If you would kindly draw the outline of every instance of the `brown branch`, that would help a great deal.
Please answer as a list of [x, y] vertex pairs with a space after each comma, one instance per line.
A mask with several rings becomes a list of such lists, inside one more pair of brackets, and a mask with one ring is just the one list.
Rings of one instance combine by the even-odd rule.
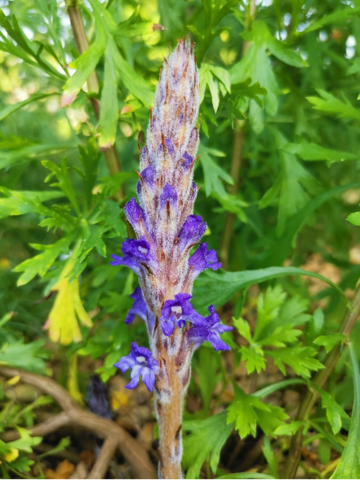
[[[67, 10], [69, 17], [75, 41], [78, 50], [80, 54], [84, 53], [87, 49], [89, 45], [79, 7], [75, 2], [68, 6]], [[110, 175], [114, 175], [121, 171], [119, 157], [115, 145], [112, 145], [111, 147], [103, 152], [105, 156]], [[97, 94], [99, 91], [99, 83], [95, 69], [88, 79], [87, 84], [89, 93], [93, 93]], [[97, 98], [91, 97], [90, 100], [97, 120], [99, 119], [100, 113], [100, 103]], [[117, 197], [120, 200], [125, 197], [124, 185], [121, 185], [118, 190]]]
[[[126, 460], [132, 467], [138, 478], [156, 478], [156, 471], [149, 458], [147, 451], [129, 434], [121, 427], [111, 420], [106, 418], [100, 417], [80, 407], [72, 400], [67, 391], [52, 379], [18, 369], [0, 366], [0, 374], [9, 377], [19, 376], [22, 381], [29, 384], [37, 387], [41, 390], [54, 398], [65, 411], [29, 429], [33, 435], [43, 436], [69, 423], [82, 427], [87, 430], [91, 431], [101, 438], [117, 438], [117, 447]], [[3, 434], [2, 438], [10, 441], [20, 436], [16, 430]]]
[[[301, 453], [303, 437], [303, 427], [301, 427], [292, 438], [287, 459], [282, 478], [290, 479], [295, 477], [301, 457]], [[339, 331], [349, 337], [360, 314], [360, 282], [355, 291], [352, 303], [352, 308], [346, 312], [343, 322]], [[328, 355], [324, 363], [325, 368], [319, 371], [314, 377], [313, 382], [322, 389], [333, 370], [339, 358], [341, 351], [341, 345], [337, 345]], [[308, 419], [319, 394], [317, 390], [313, 389], [308, 391], [301, 402], [296, 419], [301, 421]]]
[[109, 436], [105, 441], [102, 447], [99, 455], [94, 466], [90, 472], [88, 478], [91, 479], [100, 479], [104, 478], [107, 471], [110, 463], [117, 448], [119, 442], [117, 436]]

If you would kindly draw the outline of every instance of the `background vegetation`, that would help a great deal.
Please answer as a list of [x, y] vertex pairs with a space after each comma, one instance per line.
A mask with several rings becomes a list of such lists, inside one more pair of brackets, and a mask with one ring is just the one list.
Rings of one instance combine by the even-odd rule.
[[[146, 342], [145, 326], [139, 321], [130, 329], [123, 325], [136, 280], [130, 271], [109, 266], [110, 253], [117, 253], [128, 233], [121, 210], [125, 200], [133, 196], [137, 180], [138, 144], [142, 146], [160, 66], [178, 38], [188, 34], [196, 43], [202, 95], [200, 157], [194, 177], [201, 187], [195, 209], [208, 223], [211, 246], [220, 252], [224, 271], [205, 274], [195, 283], [194, 305], [200, 312], [214, 302], [223, 321], [236, 327], [225, 339], [233, 348], [223, 356], [205, 347], [196, 354], [186, 407], [184, 429], [184, 466], [188, 478], [279, 478], [284, 468], [288, 478], [360, 478], [358, 409], [360, 400], [360, 329], [356, 322], [360, 306], [360, 295], [356, 288], [360, 271], [360, 179], [359, 175], [360, 123], [360, 2], [356, 0], [267, 0], [252, 2], [233, 0], [114, 0], [64, 4], [55, 0], [0, 0], [0, 219], [0, 399], [2, 410], [0, 414], [0, 477], [81, 478], [80, 468], [90, 471], [97, 448], [93, 437], [81, 435], [73, 425], [32, 438], [26, 429], [60, 412], [54, 397], [41, 394], [18, 370], [5, 369], [4, 364], [50, 377], [66, 388], [76, 403], [115, 420], [119, 427], [137, 439], [140, 454], [157, 464], [151, 396], [143, 389], [131, 393], [124, 389], [126, 379], [116, 373], [113, 364], [129, 351], [131, 341]], [[123, 450], [106, 468], [109, 479], [140, 475]], [[111, 414], [102, 392], [89, 378], [95, 373], [109, 385]], [[18, 440], [9, 431], [18, 428]]]

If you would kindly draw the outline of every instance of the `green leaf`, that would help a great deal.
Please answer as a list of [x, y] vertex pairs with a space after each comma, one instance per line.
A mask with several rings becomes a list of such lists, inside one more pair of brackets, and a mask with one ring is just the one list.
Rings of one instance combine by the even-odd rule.
[[346, 220], [350, 222], [352, 224], [356, 226], [360, 226], [360, 212], [354, 212], [348, 216]]
[[316, 338], [313, 342], [313, 343], [317, 345], [324, 346], [327, 354], [328, 353], [334, 348], [334, 346], [341, 342], [347, 338], [345, 334], [339, 333], [334, 333], [336, 334], [332, 334], [320, 336]]
[[285, 137], [278, 131], [273, 129], [272, 132], [274, 136], [277, 146], [280, 150], [281, 169], [279, 175], [272, 186], [266, 193], [260, 202], [259, 207], [263, 208], [273, 203], [276, 198], [279, 198], [278, 224], [276, 232], [279, 237], [284, 232], [286, 220], [292, 217], [308, 202], [310, 195], [319, 193], [319, 184], [315, 179], [297, 160], [295, 156], [288, 153], [283, 152], [282, 148], [286, 141]]
[[5, 198], [0, 198], [0, 219], [9, 216], [23, 215], [30, 213], [46, 214], [49, 210], [41, 204], [52, 199], [63, 197], [63, 193], [59, 191], [14, 191], [0, 186], [0, 192], [5, 195]]
[[264, 352], [260, 346], [252, 345], [248, 347], [242, 346], [240, 347], [241, 361], [245, 361], [248, 374], [252, 374], [255, 370], [259, 373], [266, 368], [266, 361], [264, 357]]
[[350, 419], [346, 413], [343, 409], [334, 399], [332, 395], [318, 387], [317, 385], [313, 385], [319, 393], [321, 398], [322, 406], [326, 411], [326, 415], [335, 436], [339, 432], [342, 427], [342, 419]]
[[281, 147], [282, 150], [288, 153], [297, 155], [304, 160], [310, 161], [325, 160], [330, 164], [334, 162], [340, 162], [346, 160], [357, 160], [359, 159], [358, 155], [348, 152], [343, 152], [322, 147], [322, 146], [313, 143], [303, 142], [298, 144], [292, 143], [287, 143]]
[[75, 191], [71, 182], [68, 175], [68, 168], [66, 159], [64, 158], [61, 163], [60, 169], [54, 162], [47, 160], [43, 160], [42, 164], [45, 168], [49, 169], [52, 173], [47, 178], [44, 182], [48, 182], [54, 174], [58, 178], [59, 182], [51, 185], [60, 188], [69, 199], [75, 211], [80, 218], [81, 214], [76, 195]]
[[276, 428], [284, 424], [284, 420], [288, 419], [288, 416], [282, 408], [269, 404], [264, 404], [256, 397], [247, 394], [236, 384], [234, 384], [235, 393], [235, 397], [233, 401], [227, 409], [228, 413], [227, 420], [228, 423], [235, 423], [235, 428], [239, 433], [240, 438], [244, 438], [250, 434], [255, 437], [257, 424], [259, 425], [266, 435], [271, 435]]
[[215, 474], [220, 457], [220, 453], [222, 448], [230, 434], [233, 428], [233, 424], [227, 425], [226, 420], [226, 411], [212, 416], [205, 420], [201, 420], [187, 421], [183, 422], [183, 427], [184, 431], [190, 431], [190, 435], [184, 437], [183, 441], [184, 445], [184, 449], [183, 466], [187, 469], [186, 478], [191, 479], [198, 478], [201, 467], [206, 460], [209, 460], [211, 469]]
[[100, 121], [99, 119], [100, 127], [100, 133], [99, 144], [100, 148], [107, 149], [111, 147], [115, 143], [119, 111], [118, 107], [117, 84], [118, 77], [113, 56], [112, 55], [112, 50], [110, 45], [107, 46], [105, 56], [104, 79], [101, 98]]
[[348, 301], [342, 290], [329, 280], [319, 274], [294, 267], [270, 267], [265, 269], [234, 272], [206, 272], [195, 281], [194, 296], [194, 307], [201, 313], [206, 313], [208, 304], [213, 304], [217, 307], [221, 306], [228, 300], [238, 291], [253, 284], [279, 277], [287, 275], [306, 275], [323, 280], [337, 290], [348, 304]]
[[293, 421], [288, 424], [281, 425], [275, 429], [274, 434], [279, 435], [294, 435], [299, 428], [303, 425], [303, 421]]
[[300, 345], [296, 345], [291, 347], [275, 350], [267, 350], [266, 354], [274, 359], [275, 364], [284, 375], [286, 375], [285, 364], [292, 368], [296, 374], [304, 378], [310, 378], [311, 374], [311, 371], [317, 371], [325, 367], [316, 359], [312, 358], [317, 354], [316, 350], [310, 347], [304, 347]]
[[45, 94], [36, 94], [23, 101], [17, 103], [13, 105], [10, 105], [6, 107], [1, 111], [0, 112], [0, 121], [2, 121], [3, 120], [16, 111], [33, 102], [39, 100], [52, 96], [57, 95], [60, 93], [56, 92], [55, 93]]
[[[107, 42], [106, 33], [101, 21], [99, 19], [95, 14], [95, 27], [96, 36], [94, 42], [87, 48], [85, 52], [68, 65], [77, 71], [69, 78], [64, 86], [64, 91], [62, 99], [62, 106], [65, 106], [72, 102], [84, 84], [88, 79], [96, 67], [104, 53], [107, 46]], [[96, 92], [88, 92], [91, 93], [98, 93]]]
[[287, 388], [288, 386], [299, 385], [309, 385], [307, 384], [309, 383], [304, 380], [300, 379], [291, 379], [287, 380], [284, 380], [268, 386], [261, 389], [252, 394], [254, 396], [260, 398], [262, 398], [273, 393], [278, 390], [283, 388]]
[[321, 89], [316, 89], [321, 98], [312, 96], [307, 98], [308, 101], [314, 105], [314, 109], [322, 112], [335, 114], [339, 118], [351, 118], [358, 121], [360, 120], [360, 111], [356, 109], [348, 102], [344, 102], [340, 100], [333, 95]]
[[50, 245], [40, 245], [30, 244], [33, 248], [45, 250], [42, 253], [24, 261], [13, 269], [14, 272], [23, 272], [17, 281], [17, 285], [20, 286], [24, 285], [33, 279], [37, 274], [43, 277], [51, 267], [60, 254], [68, 251], [70, 245], [73, 240], [73, 235], [69, 235]]
[[312, 23], [305, 29], [301, 33], [301, 35], [305, 35], [305, 34], [319, 29], [327, 25], [335, 24], [337, 25], [346, 21], [354, 16], [354, 14], [360, 12], [360, 7], [347, 7], [349, 8], [338, 9], [328, 15], [321, 16], [321, 18]]
[[331, 478], [334, 479], [356, 479], [360, 477], [360, 445], [358, 441], [360, 434], [360, 416], [359, 412], [360, 402], [360, 376], [358, 362], [353, 346], [349, 345], [351, 364], [352, 364], [354, 388], [354, 401], [349, 432], [346, 445], [345, 447], [339, 463], [334, 473]]
[[0, 151], [0, 169], [5, 168], [12, 167], [17, 165], [21, 163], [27, 162], [42, 156], [54, 155], [76, 147], [74, 145], [58, 144], [36, 144], [18, 148], [12, 151]]
[[212, 192], [214, 192], [221, 197], [227, 198], [227, 194], [223, 185], [221, 179], [228, 183], [232, 185], [234, 182], [231, 176], [224, 170], [219, 166], [212, 160], [212, 156], [222, 157], [226, 156], [222, 152], [200, 145], [199, 151], [201, 155], [200, 159], [202, 167], [204, 173], [205, 183], [205, 192], [208, 197]]
[[300, 54], [286, 46], [286, 44], [275, 38], [271, 38], [271, 39], [267, 41], [267, 45], [271, 53], [275, 56], [281, 61], [287, 64], [295, 67], [300, 68], [308, 67], [307, 62], [302, 58]]
[[81, 163], [83, 168], [83, 172], [81, 174], [83, 180], [84, 190], [86, 196], [88, 207], [90, 207], [92, 203], [93, 196], [92, 191], [96, 181], [97, 176], [97, 172], [100, 159], [100, 153], [97, 147], [95, 139], [91, 138], [87, 143], [85, 147], [81, 145], [78, 145], [80, 156]]
[[279, 478], [277, 464], [273, 450], [272, 450], [269, 438], [265, 436], [264, 439], [264, 444], [262, 447], [262, 452], [266, 459], [268, 464], [268, 468], [274, 479], [275, 478]]
[[360, 183], [352, 183], [354, 184], [343, 185], [333, 188], [322, 193], [312, 200], [297, 213], [293, 217], [288, 219], [285, 224], [284, 232], [280, 238], [277, 238], [275, 234], [272, 234], [264, 239], [268, 248], [255, 264], [261, 263], [261, 266], [269, 266], [282, 264], [287, 257], [288, 257], [294, 243], [296, 236], [314, 211], [324, 203], [333, 197], [339, 195], [348, 190], [355, 189], [360, 187]]
[[242, 472], [240, 473], [236, 473], [218, 477], [216, 478], [220, 479], [272, 479], [277, 478], [270, 475], [254, 472]]
[[4, 364], [21, 368], [43, 374], [47, 374], [47, 367], [45, 360], [48, 355], [48, 351], [44, 349], [45, 341], [43, 340], [38, 340], [33, 342], [25, 344], [21, 341], [13, 341], [10, 343], [4, 343], [0, 348], [0, 364]]
[[211, 395], [213, 390], [219, 381], [221, 376], [218, 371], [219, 369], [219, 357], [216, 352], [212, 349], [208, 348], [203, 348], [199, 350], [199, 361], [195, 363], [194, 369], [197, 374], [199, 381], [200, 390], [203, 401], [204, 410], [209, 416], [209, 410], [211, 399]]

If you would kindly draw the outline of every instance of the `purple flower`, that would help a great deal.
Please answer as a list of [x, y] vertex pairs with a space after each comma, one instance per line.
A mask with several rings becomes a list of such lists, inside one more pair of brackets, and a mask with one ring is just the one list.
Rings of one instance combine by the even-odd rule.
[[191, 268], [192, 266], [193, 271], [192, 275], [194, 279], [203, 271], [208, 268], [209, 268], [215, 271], [221, 267], [221, 262], [218, 262], [216, 250], [212, 250], [208, 251], [207, 249], [208, 247], [207, 243], [202, 243], [189, 259], [189, 264]]
[[152, 269], [150, 270], [157, 271], [158, 263], [155, 257], [152, 253], [149, 243], [145, 239], [142, 235], [139, 240], [129, 239], [125, 240], [122, 246], [122, 252], [124, 255], [124, 257], [120, 257], [116, 255], [112, 254], [113, 261], [109, 263], [114, 266], [123, 265], [127, 266], [133, 270], [139, 276], [142, 268]]
[[168, 151], [170, 155], [173, 155], [175, 152], [173, 144], [170, 138], [166, 138], [165, 141], [166, 146]]
[[197, 243], [205, 233], [207, 225], [200, 216], [196, 215], [189, 215], [178, 235], [179, 239], [179, 243], [180, 251], [182, 251], [186, 248], [191, 246]]
[[199, 323], [189, 329], [187, 333], [187, 337], [189, 342], [194, 344], [196, 347], [200, 345], [205, 341], [209, 341], [212, 346], [215, 350], [230, 350], [230, 347], [223, 342], [220, 337], [220, 334], [233, 329], [234, 328], [226, 325], [220, 324], [220, 320], [219, 316], [215, 313], [215, 309], [214, 304], [208, 307], [210, 315], [202, 320], [204, 320], [202, 325]]
[[188, 169], [193, 161], [193, 157], [190, 155], [185, 151], [183, 158], [184, 162], [182, 163], [182, 167], [186, 170]]
[[155, 382], [155, 375], [159, 369], [159, 364], [152, 356], [150, 350], [144, 347], [139, 347], [136, 342], [131, 344], [132, 349], [129, 355], [121, 358], [119, 362], [115, 363], [114, 366], [118, 368], [123, 372], [125, 372], [130, 368], [132, 369], [131, 374], [131, 381], [126, 386], [126, 388], [131, 389], [135, 388], [138, 384], [141, 376], [143, 381], [147, 387], [149, 391], [153, 390]]
[[166, 207], [167, 203], [169, 203], [170, 207], [175, 207], [176, 205], [178, 196], [175, 188], [166, 183], [160, 195], [159, 200], [160, 204], [160, 208], [163, 209]]
[[124, 207], [125, 214], [129, 222], [132, 226], [135, 232], [139, 235], [141, 234], [144, 228], [145, 223], [144, 218], [144, 213], [142, 208], [141, 208], [133, 197]]
[[146, 322], [147, 320], [147, 307], [140, 287], [136, 287], [134, 291], [130, 296], [134, 301], [133, 305], [126, 317], [125, 322], [127, 324], [131, 324], [137, 314], [141, 318]]
[[160, 319], [161, 328], [166, 336], [170, 336], [173, 332], [176, 325], [180, 328], [185, 327], [187, 320], [193, 323], [202, 323], [206, 320], [202, 316], [195, 311], [190, 302], [192, 295], [184, 293], [175, 294], [174, 300], [166, 300], [162, 309], [162, 315]]

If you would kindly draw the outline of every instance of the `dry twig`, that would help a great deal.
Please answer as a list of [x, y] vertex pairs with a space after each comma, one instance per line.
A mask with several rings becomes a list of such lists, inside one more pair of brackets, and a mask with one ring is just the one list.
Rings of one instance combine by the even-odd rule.
[[[149, 458], [147, 451], [121, 427], [109, 419], [100, 417], [79, 407], [71, 398], [66, 390], [52, 379], [18, 369], [0, 366], [0, 374], [9, 377], [19, 376], [22, 381], [29, 384], [37, 387], [45, 393], [52, 396], [56, 400], [63, 410], [61, 413], [29, 429], [33, 436], [43, 436], [48, 434], [67, 424], [71, 424], [79, 426], [94, 433], [99, 437], [105, 439], [104, 445], [100, 455], [90, 475], [90, 478], [102, 478], [102, 472], [106, 472], [108, 465], [112, 458], [114, 452], [117, 448], [131, 466], [136, 474], [137, 478], [146, 478], [150, 479], [157, 478], [155, 469]], [[5, 441], [11, 441], [19, 437], [18, 431], [8, 431], [1, 435], [1, 439]], [[99, 476], [94, 477], [94, 472]]]

